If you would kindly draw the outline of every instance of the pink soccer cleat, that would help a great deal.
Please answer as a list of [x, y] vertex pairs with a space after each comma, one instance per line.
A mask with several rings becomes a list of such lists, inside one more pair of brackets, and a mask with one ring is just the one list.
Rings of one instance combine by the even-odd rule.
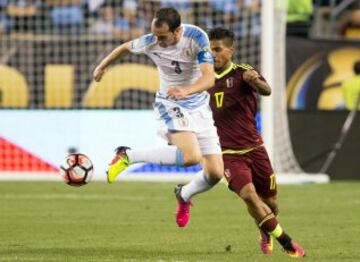
[[291, 240], [292, 248], [292, 250], [284, 250], [290, 257], [297, 258], [304, 258], [305, 256], [305, 250], [298, 244], [293, 240]]
[[260, 248], [263, 254], [272, 254], [273, 248], [273, 242], [271, 236], [267, 233], [260, 229], [260, 237], [259, 242]]
[[192, 204], [191, 201], [187, 201], [187, 202], [183, 200], [180, 193], [183, 186], [184, 185], [177, 185], [175, 188], [174, 192], [178, 202], [176, 216], [176, 222], [179, 227], [185, 227], [187, 224], [189, 220], [190, 216], [190, 208]]

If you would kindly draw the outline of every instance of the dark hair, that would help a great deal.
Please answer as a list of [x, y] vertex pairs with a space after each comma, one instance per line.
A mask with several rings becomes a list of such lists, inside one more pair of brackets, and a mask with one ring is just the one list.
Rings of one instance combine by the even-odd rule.
[[169, 7], [171, 8], [162, 8], [157, 11], [154, 18], [155, 20], [155, 25], [156, 27], [160, 27], [165, 23], [169, 26], [169, 30], [172, 32], [174, 32], [176, 28], [178, 28], [181, 24], [181, 17], [177, 10], [173, 8]]
[[356, 61], [353, 67], [353, 69], [356, 74], [360, 74], [360, 60], [358, 61]]
[[234, 42], [234, 33], [231, 31], [227, 29], [219, 27], [218, 27], [211, 29], [208, 34], [210, 40], [223, 40], [226, 46], [231, 47], [229, 46], [233, 46]]

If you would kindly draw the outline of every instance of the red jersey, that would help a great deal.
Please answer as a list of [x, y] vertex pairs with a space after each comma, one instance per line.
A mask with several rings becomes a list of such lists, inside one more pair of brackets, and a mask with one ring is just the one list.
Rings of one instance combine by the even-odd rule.
[[232, 63], [231, 67], [219, 75], [216, 75], [216, 79], [215, 86], [207, 91], [210, 93], [210, 104], [220, 140], [221, 145], [223, 150], [229, 149], [236, 150], [241, 150], [253, 148], [263, 144], [262, 139], [256, 128], [257, 100], [257, 93], [248, 83], [243, 80], [243, 72], [247, 70], [253, 69], [250, 65], [244, 64], [240, 64], [240, 65]]

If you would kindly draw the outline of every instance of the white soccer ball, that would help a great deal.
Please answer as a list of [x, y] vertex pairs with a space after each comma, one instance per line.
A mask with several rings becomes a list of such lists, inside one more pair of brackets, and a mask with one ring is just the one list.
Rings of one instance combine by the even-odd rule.
[[64, 180], [68, 185], [75, 186], [82, 186], [90, 182], [93, 176], [94, 168], [93, 170], [93, 165], [90, 159], [86, 155], [79, 153], [74, 153], [67, 156], [64, 160], [60, 167], [60, 173]]

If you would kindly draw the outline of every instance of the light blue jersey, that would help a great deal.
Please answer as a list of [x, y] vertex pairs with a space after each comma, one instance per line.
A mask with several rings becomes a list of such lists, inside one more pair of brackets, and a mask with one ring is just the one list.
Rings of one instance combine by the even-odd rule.
[[[139, 54], [143, 53], [149, 56], [157, 66], [160, 76], [160, 88], [156, 96], [156, 101], [167, 100], [166, 95], [170, 86], [186, 86], [194, 83], [200, 78], [201, 74], [199, 64], [204, 63], [213, 63], [213, 59], [210, 50], [210, 43], [207, 35], [203, 30], [196, 26], [188, 24], [182, 24], [182, 34], [179, 42], [175, 45], [169, 46], [165, 48], [161, 47], [157, 44], [156, 36], [152, 34], [148, 34], [132, 41], [130, 45], [130, 52]], [[191, 109], [196, 108], [204, 104], [208, 103], [208, 93], [205, 91], [198, 93], [187, 96], [184, 99], [173, 101], [185, 108]]]

